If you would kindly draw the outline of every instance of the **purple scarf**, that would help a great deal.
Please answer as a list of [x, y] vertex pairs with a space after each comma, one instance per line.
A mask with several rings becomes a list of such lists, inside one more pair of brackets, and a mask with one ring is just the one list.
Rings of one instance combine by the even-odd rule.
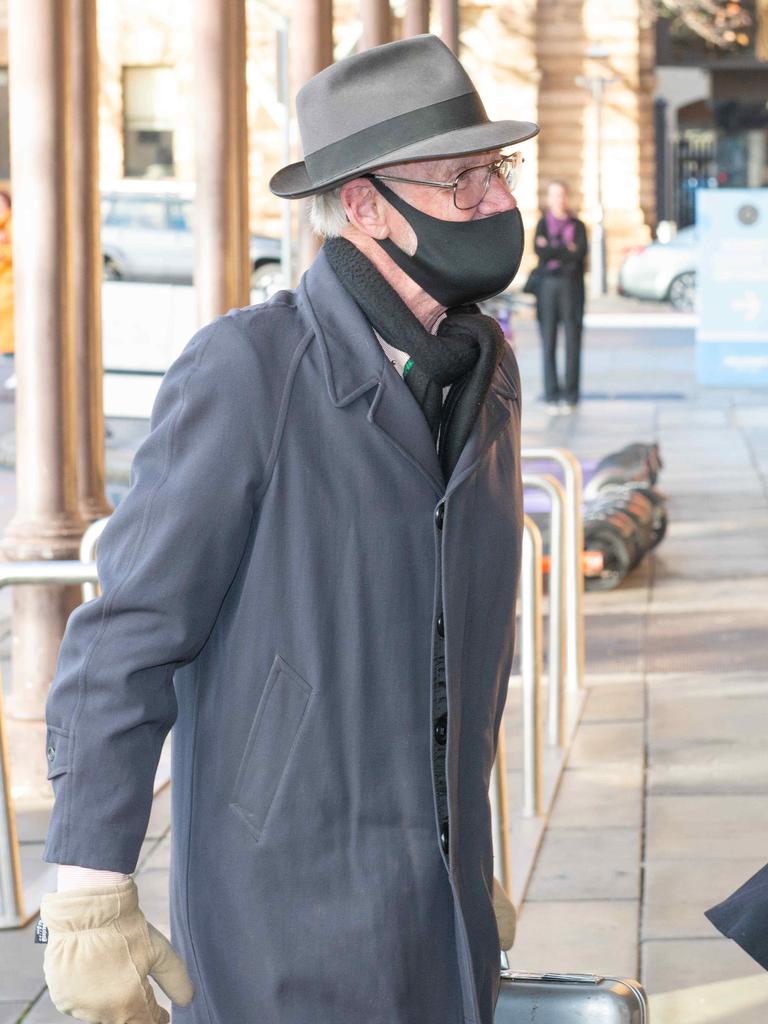
[[[558, 218], [548, 209], [545, 214], [546, 224], [550, 245], [554, 246], [558, 244], [566, 245], [573, 244], [575, 237], [575, 223], [570, 213], [563, 219]], [[561, 267], [561, 260], [554, 259], [547, 262], [546, 266], [549, 271]]]

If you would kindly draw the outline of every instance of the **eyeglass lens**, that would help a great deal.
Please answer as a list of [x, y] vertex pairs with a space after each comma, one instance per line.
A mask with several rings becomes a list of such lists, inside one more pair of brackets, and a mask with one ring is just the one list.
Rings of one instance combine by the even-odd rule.
[[488, 190], [493, 175], [495, 172], [511, 191], [516, 186], [522, 161], [519, 153], [514, 153], [509, 156], [489, 165], [470, 168], [458, 175], [454, 192], [454, 200], [457, 208], [464, 210], [473, 208], [481, 203]]

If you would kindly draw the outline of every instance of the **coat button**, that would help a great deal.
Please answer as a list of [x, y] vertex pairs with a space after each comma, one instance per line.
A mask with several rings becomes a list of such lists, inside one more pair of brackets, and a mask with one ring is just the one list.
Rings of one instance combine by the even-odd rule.
[[442, 530], [443, 526], [444, 516], [444, 504], [441, 502], [437, 507], [435, 511], [435, 522], [438, 529]]
[[49, 746], [47, 750], [47, 754], [46, 754], [48, 762], [53, 762], [55, 755], [55, 750], [53, 746]]
[[444, 637], [444, 622], [443, 613], [441, 612], [438, 616], [436, 622], [436, 627], [438, 635], [442, 638]]
[[436, 742], [440, 745], [445, 745], [447, 736], [447, 714], [442, 714], [436, 721], [434, 727], [434, 734]]
[[448, 822], [444, 822], [441, 828], [440, 835], [440, 845], [443, 852], [447, 857], [449, 850], [449, 831]]

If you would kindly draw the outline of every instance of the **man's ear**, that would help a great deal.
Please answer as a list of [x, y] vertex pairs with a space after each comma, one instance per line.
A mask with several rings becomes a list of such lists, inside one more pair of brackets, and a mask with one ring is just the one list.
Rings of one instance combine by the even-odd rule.
[[341, 189], [341, 198], [349, 223], [371, 238], [382, 239], [388, 237], [390, 232], [385, 209], [385, 201], [368, 179], [358, 178], [346, 183]]

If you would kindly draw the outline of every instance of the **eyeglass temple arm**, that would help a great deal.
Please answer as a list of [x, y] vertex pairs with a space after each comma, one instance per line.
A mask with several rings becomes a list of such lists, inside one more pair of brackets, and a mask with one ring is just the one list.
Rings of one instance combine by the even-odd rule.
[[418, 179], [413, 179], [404, 177], [373, 173], [369, 177], [385, 180], [397, 181], [407, 183], [411, 183], [441, 188], [455, 188], [455, 182], [443, 182], [429, 181]]

